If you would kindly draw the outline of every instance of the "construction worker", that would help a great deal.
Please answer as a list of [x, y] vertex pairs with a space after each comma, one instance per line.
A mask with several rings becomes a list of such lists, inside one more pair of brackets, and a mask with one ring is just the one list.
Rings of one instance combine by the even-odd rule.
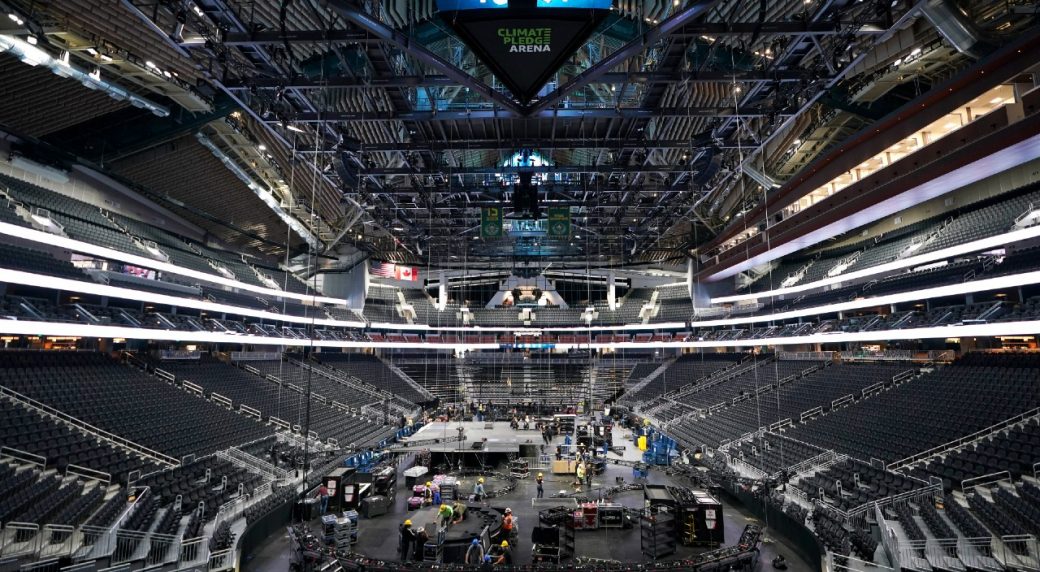
[[400, 527], [400, 539], [399, 550], [403, 561], [407, 561], [411, 559], [413, 545], [416, 540], [416, 536], [415, 532], [412, 528], [412, 522], [410, 519], [406, 519]]
[[424, 497], [424, 504], [432, 504], [433, 500], [433, 493], [432, 482], [425, 482]]
[[465, 564], [477, 566], [481, 564], [484, 560], [484, 550], [483, 546], [478, 538], [473, 538], [469, 547], [465, 555]]
[[576, 479], [575, 486], [581, 486], [585, 479], [585, 475], [586, 469], [584, 463], [579, 463], [576, 468]]
[[591, 464], [586, 464], [585, 477], [585, 482], [587, 486], [591, 488], [592, 484], [593, 469]]
[[537, 489], [537, 498], [543, 498], [544, 494], [544, 490], [543, 485], [544, 480], [543, 473], [539, 472], [536, 477]]
[[438, 516], [440, 520], [440, 524], [441, 528], [446, 528], [448, 524], [452, 522], [454, 514], [454, 510], [450, 505], [446, 504], [441, 504], [438, 512]]
[[481, 476], [474, 487], [474, 500], [478, 502], [482, 501], [486, 494], [484, 486], [485, 479]]
[[499, 534], [499, 538], [504, 541], [509, 539], [512, 534], [514, 526], [514, 520], [511, 508], [506, 508], [504, 512], [503, 522]]
[[432, 502], [435, 506], [441, 504], [441, 492], [439, 484], [434, 483], [432, 486]]
[[510, 567], [513, 565], [513, 559], [511, 550], [509, 546], [509, 542], [504, 539], [501, 543], [501, 551], [499, 556], [494, 565], [500, 565]]

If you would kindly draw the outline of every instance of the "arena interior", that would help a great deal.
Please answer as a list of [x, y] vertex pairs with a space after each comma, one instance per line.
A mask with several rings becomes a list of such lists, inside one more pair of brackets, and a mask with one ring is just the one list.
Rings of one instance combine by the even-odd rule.
[[0, 0], [0, 572], [681, 571], [720, 572], [1040, 572], [1040, 5], [1025, 0]]

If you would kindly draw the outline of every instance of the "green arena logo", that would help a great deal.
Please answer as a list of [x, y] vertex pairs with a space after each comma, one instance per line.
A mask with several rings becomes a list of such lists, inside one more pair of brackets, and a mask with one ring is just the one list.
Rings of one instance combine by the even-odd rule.
[[551, 28], [545, 27], [523, 28], [499, 28], [497, 33], [510, 53], [551, 52]]

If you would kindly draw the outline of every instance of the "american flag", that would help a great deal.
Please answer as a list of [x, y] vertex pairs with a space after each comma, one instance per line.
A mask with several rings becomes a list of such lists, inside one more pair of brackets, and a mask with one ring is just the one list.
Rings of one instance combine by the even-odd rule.
[[372, 261], [370, 267], [370, 274], [371, 276], [408, 281], [418, 281], [418, 269], [410, 266], [400, 266], [386, 262]]
[[395, 278], [395, 265], [391, 263], [386, 262], [372, 261], [370, 268], [370, 275], [385, 278]]

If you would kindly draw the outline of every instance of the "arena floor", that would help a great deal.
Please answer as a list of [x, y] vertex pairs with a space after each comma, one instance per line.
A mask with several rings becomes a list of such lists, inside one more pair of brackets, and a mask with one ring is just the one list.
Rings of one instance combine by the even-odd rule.
[[[401, 476], [398, 481], [399, 490], [394, 508], [388, 515], [360, 520], [358, 552], [380, 559], [398, 560], [398, 525], [410, 515], [406, 505], [405, 479]], [[630, 529], [604, 529], [576, 532], [576, 555], [630, 562], [645, 561], [640, 549], [640, 532], [637, 526]], [[518, 546], [514, 546], [515, 564], [531, 563], [529, 528], [537, 523], [538, 508], [532, 507], [531, 498], [537, 495], [533, 472], [532, 477], [519, 482], [516, 489], [503, 498], [494, 498], [488, 502], [493, 507], [512, 507], [520, 532]], [[256, 553], [242, 556], [241, 570], [260, 572], [283, 572], [287, 571], [290, 555], [287, 535], [283, 533], [274, 536]], [[815, 568], [785, 548], [782, 539], [774, 539], [767, 527], [761, 549], [760, 570], [772, 570], [771, 561], [778, 553], [786, 557], [791, 572], [807, 572]], [[726, 545], [733, 545], [747, 523], [763, 524], [741, 507], [723, 499]], [[620, 476], [631, 482], [632, 470], [625, 466], [608, 464], [606, 473], [593, 478], [593, 489], [614, 486], [616, 477]], [[554, 475], [545, 471], [545, 496], [549, 497], [562, 490], [573, 491], [570, 475]], [[630, 490], [615, 497], [615, 501], [630, 507], [641, 507], [643, 503], [642, 492]], [[651, 470], [647, 482], [652, 484], [679, 484], [663, 472]], [[627, 445], [625, 457], [638, 457], [638, 452], [625, 437], [628, 431], [620, 430], [622, 434], [615, 433], [615, 443]], [[708, 549], [679, 546], [676, 554], [661, 561], [679, 559]], [[473, 482], [464, 481], [464, 490], [468, 493]], [[496, 482], [488, 480], [488, 492], [493, 491]]]

